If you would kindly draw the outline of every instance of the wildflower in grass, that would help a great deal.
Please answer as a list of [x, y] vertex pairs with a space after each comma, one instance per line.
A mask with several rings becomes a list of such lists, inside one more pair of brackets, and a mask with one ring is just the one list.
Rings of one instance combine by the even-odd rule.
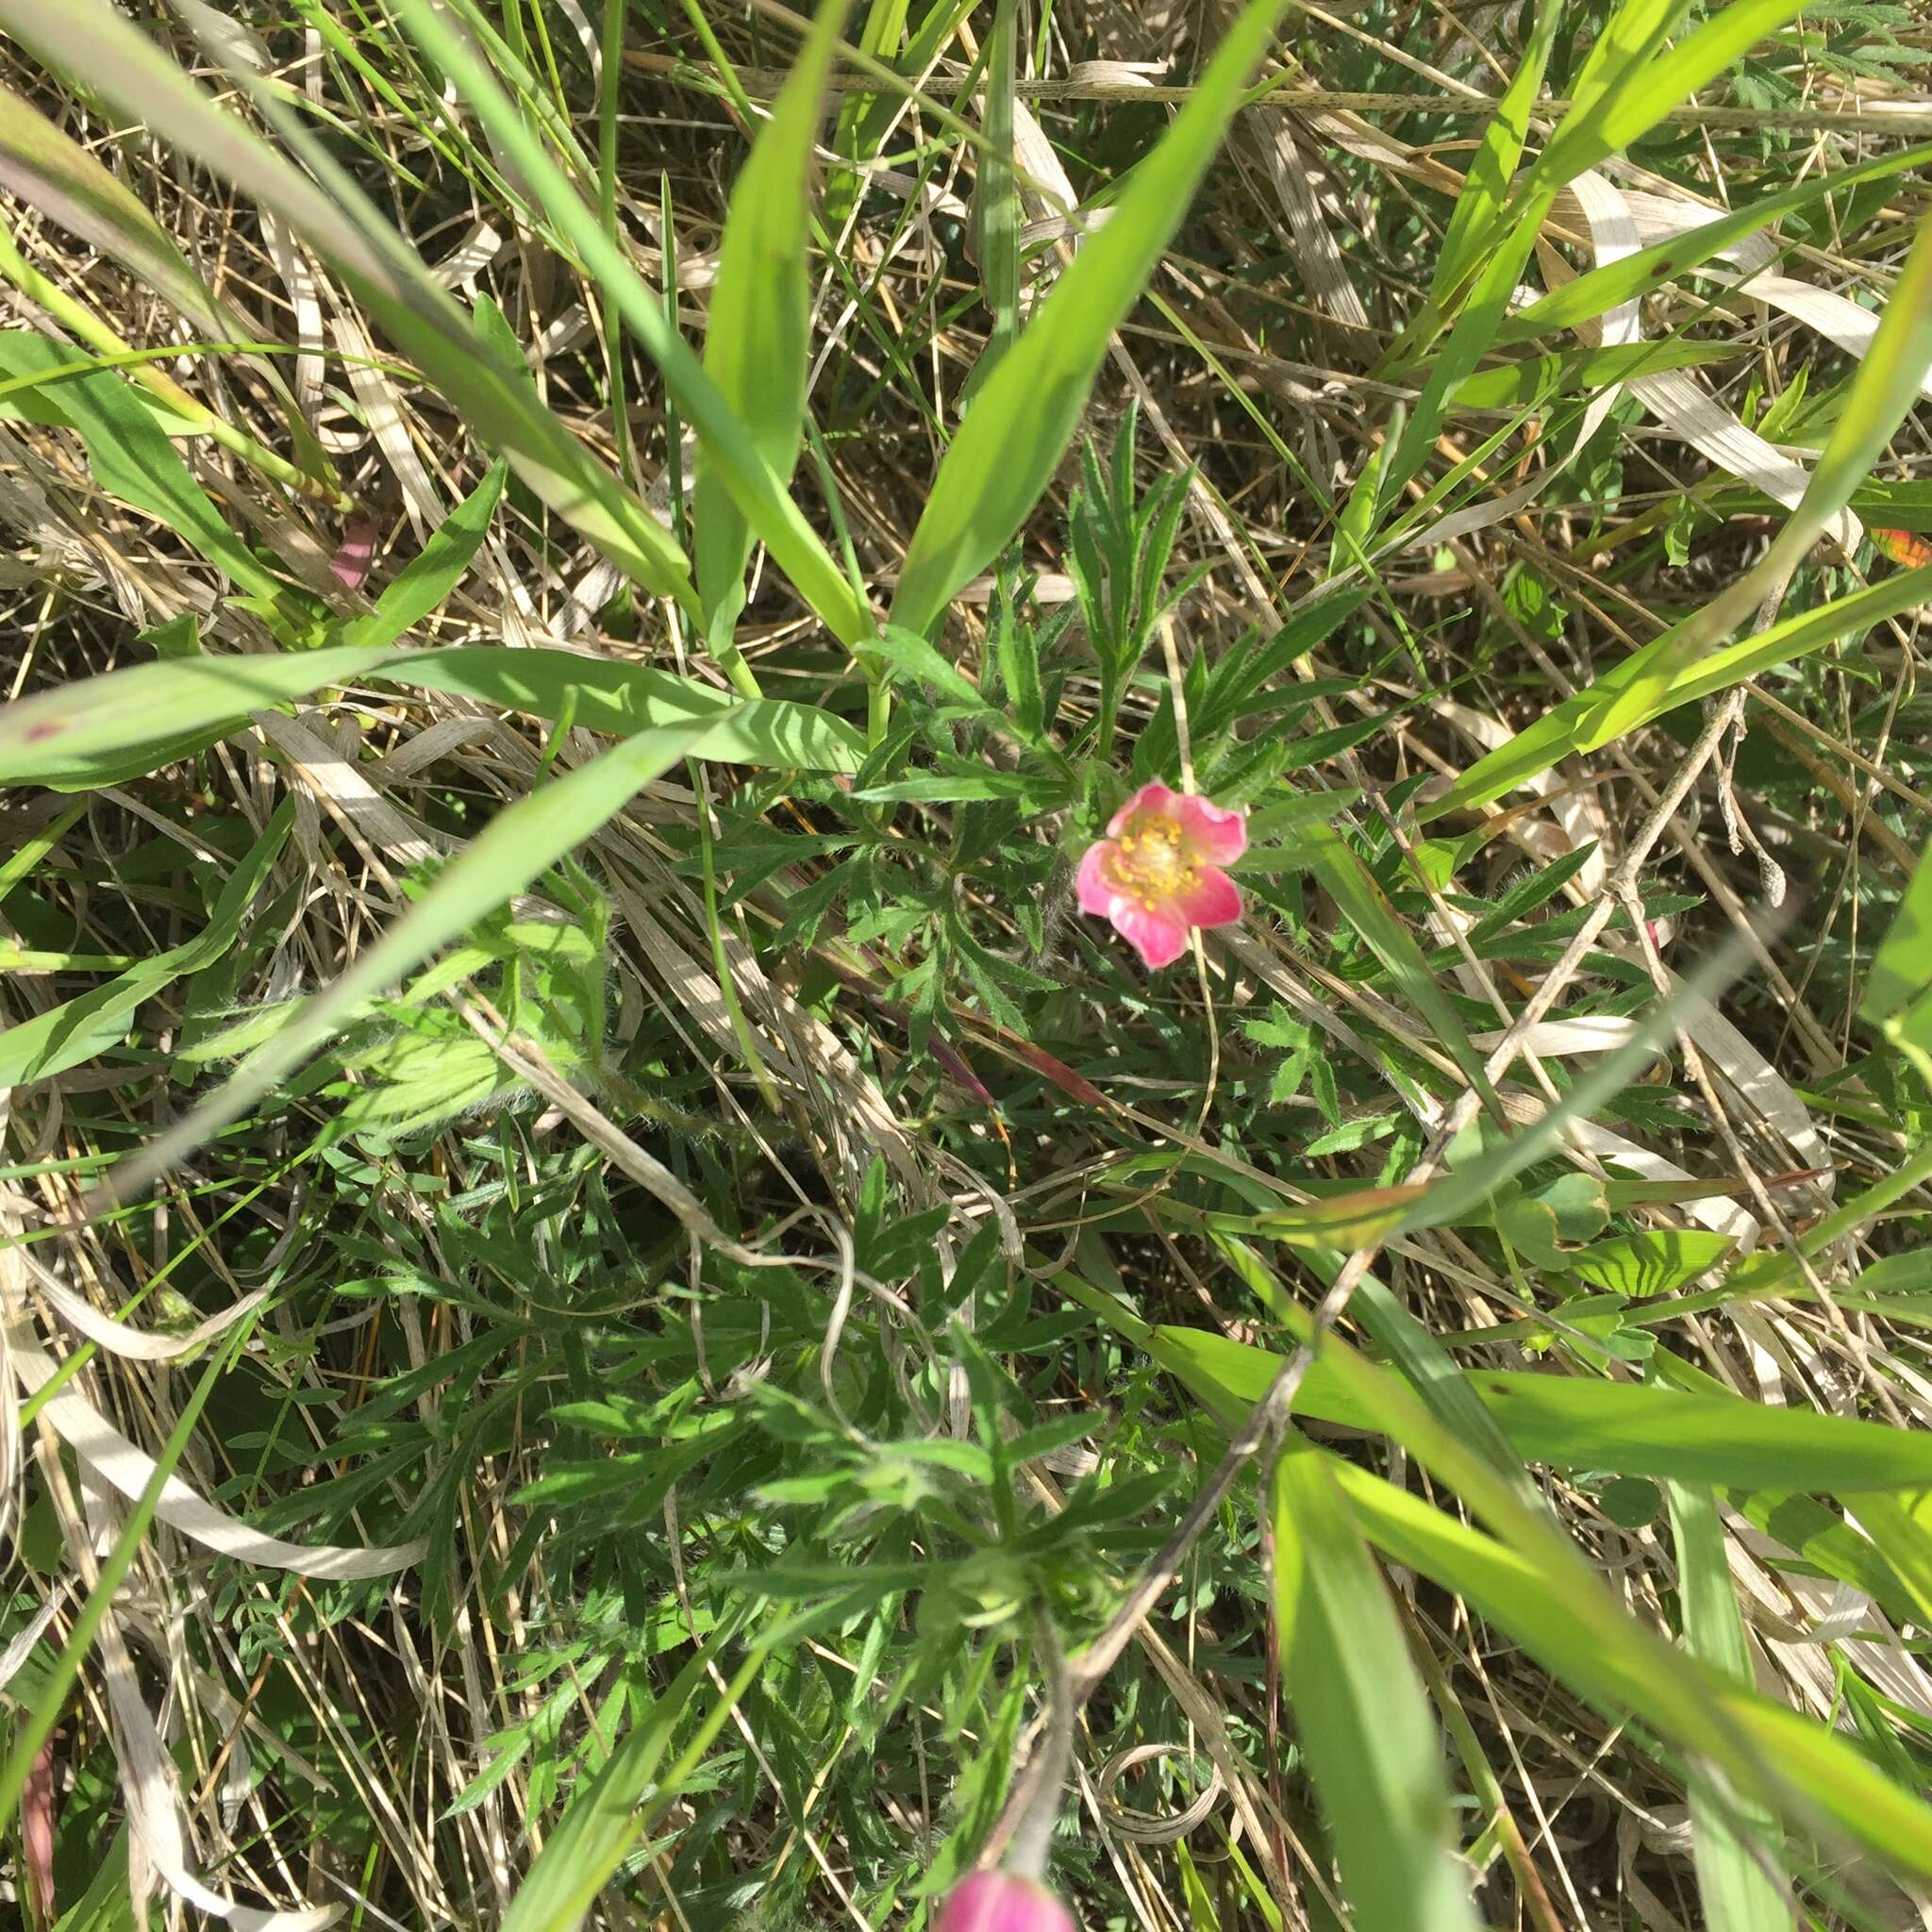
[[340, 546], [331, 558], [329, 567], [331, 573], [345, 589], [358, 590], [365, 583], [374, 563], [380, 526], [373, 517], [357, 514], [345, 526]]
[[1244, 814], [1191, 795], [1178, 794], [1158, 781], [1142, 787], [1113, 815], [1106, 838], [1093, 844], [1082, 858], [1076, 880], [1081, 910], [1108, 918], [1152, 969], [1167, 966], [1186, 950], [1190, 929], [1228, 924], [1241, 917], [1241, 892], [1223, 868], [1241, 856], [1247, 842]]
[[934, 1932], [1075, 1932], [1074, 1921], [1067, 1907], [1041, 1883], [1011, 1872], [988, 1870], [972, 1874], [949, 1894], [938, 1917]]

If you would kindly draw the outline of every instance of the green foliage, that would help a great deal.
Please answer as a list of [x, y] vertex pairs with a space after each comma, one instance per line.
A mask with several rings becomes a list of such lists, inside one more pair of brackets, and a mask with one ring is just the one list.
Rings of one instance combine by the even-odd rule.
[[[48, 64], [0, 93], [0, 180], [94, 255], [66, 259], [28, 216], [0, 264], [33, 323], [0, 338], [1, 495], [20, 648], [0, 725], [4, 1313], [22, 1429], [2, 1813], [52, 1738], [59, 1924], [125, 1924], [158, 1846], [225, 1893], [415, 1925], [921, 1924], [1008, 1835], [1029, 1766], [1077, 1757], [1046, 1874], [1086, 1924], [1411, 1926], [1548, 1922], [1629, 1880], [1687, 1925], [1875, 1927], [1929, 1874], [1921, 1635], [1932, 1607], [1932, 1462], [1922, 1422], [1932, 1118], [1923, 641], [1932, 488], [1918, 479], [1932, 242], [1908, 242], [1921, 150], [1834, 86], [1888, 89], [1923, 62], [1887, 0], [1596, 0], [1282, 32], [1267, 0], [1231, 21], [880, 1], [810, 22], [646, 5], [186, 9], [137, 28], [94, 0], [0, 16]], [[1155, 779], [1247, 811], [1241, 924], [1157, 973], [1074, 903], [1074, 868], [1125, 798]], [[369, 510], [400, 488], [410, 519], [365, 592], [328, 569], [341, 496], [320, 434]], [[1553, 1752], [1610, 1796], [1601, 1845], [1531, 1814]], [[1576, 225], [1563, 187], [1678, 202], [1670, 240]], [[134, 1801], [132, 1703], [161, 1691], [171, 1770]], [[249, 1531], [351, 1554], [293, 1575], [239, 1556]], [[1036, 125], [1073, 186], [1068, 223], [1026, 225], [1041, 203]], [[1372, 103], [1345, 121], [1264, 99], [1279, 84]], [[1710, 699], [1749, 724], [1686, 777]], [[1689, 433], [1687, 391], [1752, 434]], [[1689, 1846], [1629, 1831], [1685, 1808]], [[1870, 541], [1817, 547], [1847, 505]]]

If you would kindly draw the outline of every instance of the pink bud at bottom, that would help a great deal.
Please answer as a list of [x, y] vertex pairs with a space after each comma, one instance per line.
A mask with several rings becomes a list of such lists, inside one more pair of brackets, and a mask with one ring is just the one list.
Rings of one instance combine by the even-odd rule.
[[970, 1875], [952, 1891], [939, 1913], [934, 1932], [1076, 1932], [1074, 1921], [1067, 1907], [1045, 1887], [1030, 1879], [1002, 1871], [980, 1871]]

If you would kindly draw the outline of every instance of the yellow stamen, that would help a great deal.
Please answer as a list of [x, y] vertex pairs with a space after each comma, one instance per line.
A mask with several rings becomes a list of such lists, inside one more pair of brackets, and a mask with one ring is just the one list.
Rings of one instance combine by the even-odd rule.
[[1127, 824], [1117, 841], [1111, 870], [1121, 889], [1132, 893], [1145, 911], [1192, 890], [1199, 872], [1187, 846], [1181, 826], [1166, 816], [1141, 813]]

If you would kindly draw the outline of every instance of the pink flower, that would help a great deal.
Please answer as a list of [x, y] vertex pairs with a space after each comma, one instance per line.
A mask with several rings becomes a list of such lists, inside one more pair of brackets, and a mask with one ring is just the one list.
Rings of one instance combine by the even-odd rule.
[[345, 589], [359, 590], [367, 579], [374, 562], [380, 527], [375, 518], [358, 513], [350, 519], [344, 529], [341, 544], [330, 559], [329, 571]]
[[1077, 875], [1077, 897], [1082, 911], [1107, 917], [1151, 968], [1165, 967], [1185, 952], [1191, 928], [1223, 925], [1240, 919], [1243, 908], [1239, 889], [1222, 868], [1240, 857], [1246, 845], [1244, 815], [1154, 782], [1140, 789], [1111, 819], [1107, 838], [1093, 844], [1082, 858]]
[[1077, 1932], [1068, 1908], [1041, 1884], [1012, 1873], [988, 1870], [973, 1873], [950, 1893], [940, 1912], [933, 1932]]

